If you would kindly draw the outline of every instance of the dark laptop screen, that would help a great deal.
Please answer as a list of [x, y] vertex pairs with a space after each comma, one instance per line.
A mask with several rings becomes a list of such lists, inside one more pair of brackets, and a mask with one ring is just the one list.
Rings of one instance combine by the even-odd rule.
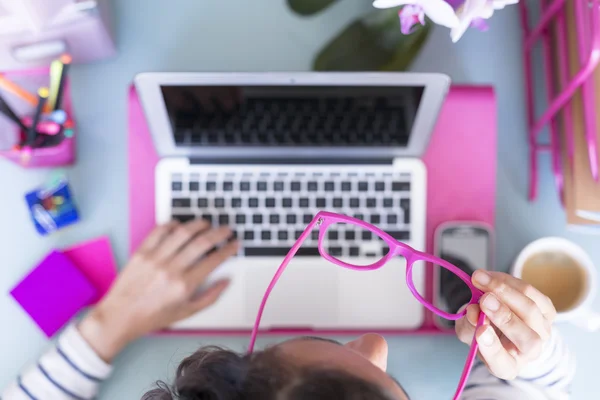
[[408, 145], [415, 118], [425, 87], [321, 86], [161, 86], [162, 92], [177, 146], [262, 146], [334, 146], [404, 147]]

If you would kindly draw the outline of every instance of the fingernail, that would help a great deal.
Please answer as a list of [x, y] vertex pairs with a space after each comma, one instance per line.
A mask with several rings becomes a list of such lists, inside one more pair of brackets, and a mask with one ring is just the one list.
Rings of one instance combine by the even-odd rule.
[[492, 311], [497, 311], [500, 307], [500, 303], [496, 297], [492, 294], [488, 294], [483, 303], [484, 306], [488, 309]]
[[492, 345], [494, 341], [493, 333], [489, 327], [479, 336], [478, 341], [479, 344], [488, 347]]
[[487, 272], [480, 270], [479, 270], [474, 273], [474, 278], [476, 282], [483, 286], [488, 285], [491, 281], [491, 277]]

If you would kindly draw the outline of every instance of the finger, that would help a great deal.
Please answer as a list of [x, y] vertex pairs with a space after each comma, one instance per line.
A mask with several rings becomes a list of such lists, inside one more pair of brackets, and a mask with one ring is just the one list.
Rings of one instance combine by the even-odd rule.
[[181, 250], [173, 259], [171, 263], [172, 268], [185, 269], [189, 267], [217, 245], [225, 241], [231, 237], [232, 231], [227, 227], [218, 227], [220, 228], [213, 229], [201, 234], [186, 244], [184, 246]]
[[501, 379], [510, 380], [515, 378], [517, 374], [517, 362], [515, 358], [508, 353], [502, 345], [492, 326], [483, 326], [477, 329], [476, 338], [479, 348], [479, 352], [480, 356], [492, 374]]
[[231, 257], [237, 254], [239, 248], [239, 244], [236, 240], [227, 244], [220, 249], [212, 253], [199, 262], [199, 263], [191, 268], [186, 274], [186, 280], [193, 289], [200, 286], [213, 271], [224, 262]]
[[200, 295], [192, 301], [187, 309], [187, 316], [194, 314], [213, 305], [220, 297], [225, 290], [226, 290], [230, 283], [229, 279], [225, 279], [216, 282]]
[[187, 223], [179, 225], [162, 243], [155, 251], [155, 257], [160, 261], [166, 261], [175, 255], [185, 244], [191, 240], [201, 232], [209, 228], [210, 226], [209, 222], [201, 219], [198, 219]]
[[137, 252], [148, 253], [152, 251], [179, 225], [179, 221], [171, 221], [169, 222], [158, 226], [153, 229], [151, 233], [147, 236], [140, 246]]
[[[540, 310], [543, 316], [548, 320], [552, 322], [556, 316], [556, 310], [551, 300], [545, 295], [531, 285], [524, 281], [508, 274], [497, 272], [488, 272], [481, 270], [477, 270], [473, 276], [473, 283], [480, 289], [486, 291], [493, 291], [499, 295], [504, 292], [512, 293], [512, 290], [518, 291], [535, 303]], [[504, 297], [502, 300], [505, 301]]]
[[473, 339], [473, 335], [474, 335], [477, 324], [480, 311], [479, 305], [474, 304], [467, 306], [466, 316], [457, 321], [456, 326], [456, 330], [457, 336], [461, 342], [465, 343], [470, 345]]
[[532, 354], [540, 354], [542, 341], [540, 336], [507, 306], [500, 301], [494, 293], [488, 293], [484, 295], [480, 304], [482, 310], [494, 325], [515, 345], [519, 352], [525, 355], [529, 358]]

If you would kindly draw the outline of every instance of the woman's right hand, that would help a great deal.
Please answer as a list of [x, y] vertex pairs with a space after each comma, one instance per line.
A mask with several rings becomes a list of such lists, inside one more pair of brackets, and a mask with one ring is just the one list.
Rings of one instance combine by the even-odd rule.
[[[508, 380], [516, 378], [522, 368], [529, 362], [538, 358], [545, 342], [549, 340], [553, 322], [556, 316], [556, 311], [550, 299], [532, 286], [524, 281], [504, 273], [479, 270], [473, 274], [472, 283], [485, 293], [481, 299], [479, 305], [469, 305], [465, 317], [456, 322], [456, 332], [459, 339], [470, 346], [475, 334], [479, 347], [479, 356], [488, 367], [491, 373], [499, 378]], [[480, 310], [486, 314], [486, 323], [475, 332]]]

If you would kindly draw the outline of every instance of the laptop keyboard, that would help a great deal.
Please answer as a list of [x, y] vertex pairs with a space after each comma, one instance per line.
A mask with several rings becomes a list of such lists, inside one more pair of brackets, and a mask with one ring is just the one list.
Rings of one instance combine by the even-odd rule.
[[408, 125], [413, 123], [405, 120], [406, 102], [402, 97], [386, 97], [362, 96], [360, 97], [299, 97], [291, 98], [273, 97], [247, 98], [241, 103], [229, 108], [220, 106], [217, 100], [213, 101], [209, 112], [202, 113], [178, 112], [175, 119], [175, 141], [178, 146], [280, 146], [284, 145], [303, 146], [358, 146], [362, 147], [407, 146], [410, 130]]
[[[303, 172], [299, 170], [282, 172], [275, 169], [249, 172], [243, 170], [214, 173], [172, 173], [171, 178], [171, 196], [172, 218], [183, 222], [202, 217], [216, 226], [230, 226], [242, 242], [245, 256], [285, 256], [295, 241], [299, 237], [318, 211], [324, 210], [352, 216], [376, 225], [398, 240], [409, 241], [411, 229], [411, 174], [395, 172], [388, 167], [369, 167], [367, 172]], [[388, 251], [381, 240], [363, 229], [348, 225], [333, 225], [328, 230], [323, 244], [333, 256], [380, 257]], [[314, 229], [297, 254], [301, 256], [318, 256], [318, 229]]]

